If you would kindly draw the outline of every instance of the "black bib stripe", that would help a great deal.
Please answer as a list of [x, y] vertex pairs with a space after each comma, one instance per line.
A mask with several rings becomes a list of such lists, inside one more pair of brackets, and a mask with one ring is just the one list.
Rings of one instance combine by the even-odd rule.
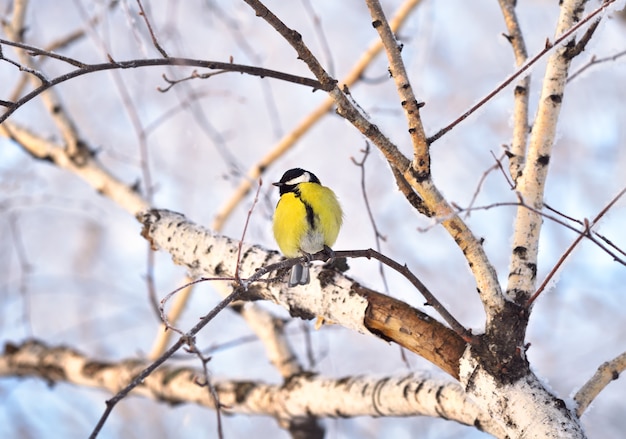
[[293, 192], [294, 192], [296, 197], [302, 202], [304, 206], [306, 211], [306, 215], [307, 223], [308, 223], [311, 230], [315, 230], [315, 220], [316, 216], [311, 205], [302, 199], [300, 191], [297, 187]]

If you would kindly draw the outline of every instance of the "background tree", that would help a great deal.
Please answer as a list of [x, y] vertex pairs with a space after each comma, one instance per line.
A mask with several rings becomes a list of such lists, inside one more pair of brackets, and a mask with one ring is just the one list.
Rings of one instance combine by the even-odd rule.
[[[623, 23], [616, 12], [624, 3], [565, 0], [562, 4], [498, 2], [309, 2], [81, 2], [11, 2], [3, 5], [1, 146], [2, 328], [5, 350], [0, 360], [2, 436], [100, 437], [280, 434], [286, 437], [425, 435], [440, 437], [561, 437], [617, 437], [623, 432], [623, 379], [593, 398], [624, 369], [624, 201], [624, 154]], [[335, 249], [348, 258], [349, 271], [316, 265], [313, 282], [305, 288], [288, 289], [283, 281], [266, 282], [284, 262], [273, 250], [270, 222], [277, 195], [268, 184], [294, 165], [310, 169], [339, 194], [347, 221]], [[180, 290], [184, 274], [212, 278]], [[315, 315], [335, 324], [311, 331]], [[129, 389], [162, 402], [125, 395]], [[596, 410], [579, 419], [593, 399]], [[205, 415], [220, 400], [218, 416]], [[116, 395], [103, 416], [104, 400]]]

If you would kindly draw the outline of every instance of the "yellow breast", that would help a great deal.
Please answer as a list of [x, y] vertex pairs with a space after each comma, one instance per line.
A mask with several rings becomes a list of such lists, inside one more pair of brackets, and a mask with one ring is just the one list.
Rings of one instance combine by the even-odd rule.
[[304, 252], [312, 254], [321, 251], [325, 245], [330, 247], [335, 243], [342, 223], [342, 211], [335, 195], [330, 189], [315, 183], [300, 183], [296, 192], [286, 193], [282, 195], [277, 205], [274, 217], [273, 230], [275, 238], [283, 254], [288, 257], [298, 257]]

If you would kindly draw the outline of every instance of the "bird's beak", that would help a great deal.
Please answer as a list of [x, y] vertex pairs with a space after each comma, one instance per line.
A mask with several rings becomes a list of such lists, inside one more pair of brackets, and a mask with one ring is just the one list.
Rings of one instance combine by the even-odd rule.
[[278, 187], [279, 187], [283, 185], [283, 183], [279, 182], [275, 182], [271, 184], [275, 186]]

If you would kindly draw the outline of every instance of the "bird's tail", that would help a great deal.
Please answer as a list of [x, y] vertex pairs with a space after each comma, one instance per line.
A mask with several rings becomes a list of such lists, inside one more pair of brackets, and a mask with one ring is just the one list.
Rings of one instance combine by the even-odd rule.
[[288, 284], [289, 287], [293, 287], [297, 285], [304, 285], [308, 284], [310, 280], [309, 269], [308, 265], [300, 264], [295, 264], [292, 268]]

